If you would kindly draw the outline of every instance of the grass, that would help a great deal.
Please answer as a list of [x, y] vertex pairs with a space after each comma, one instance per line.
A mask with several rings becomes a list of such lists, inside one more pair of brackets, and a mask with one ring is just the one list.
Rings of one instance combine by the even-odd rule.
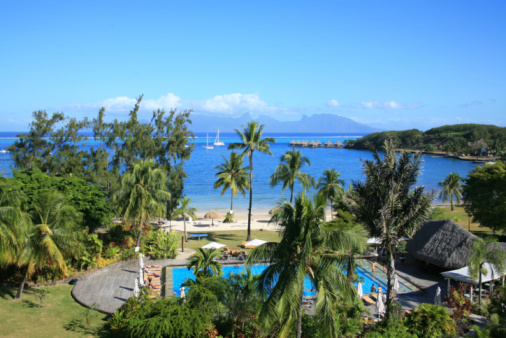
[[32, 289], [25, 289], [21, 301], [14, 301], [13, 299], [18, 289], [11, 287], [0, 287], [0, 316], [1, 320], [0, 331], [0, 337], [93, 337], [104, 335], [102, 328], [106, 315], [96, 312], [94, 317], [91, 320], [90, 330], [87, 329], [87, 325], [84, 317], [85, 308], [75, 302], [71, 295], [72, 286], [68, 285], [59, 285], [55, 286], [47, 287], [49, 293], [41, 306], [36, 298]]
[[[247, 230], [236, 230], [232, 231], [202, 231], [198, 233], [206, 233], [209, 235], [200, 240], [196, 240], [192, 239], [185, 243], [185, 248], [189, 248], [194, 249], [199, 248], [211, 242], [215, 242], [220, 243], [226, 245], [229, 249], [233, 247], [239, 247], [245, 240], [247, 236]], [[264, 240], [270, 242], [279, 242], [280, 240], [279, 232], [262, 230], [264, 231], [256, 230], [251, 230], [251, 238]], [[249, 249], [241, 249], [248, 252], [251, 250]], [[176, 233], [183, 237], [183, 233]]]
[[454, 206], [454, 211], [451, 211], [450, 206], [443, 205], [438, 207], [443, 211], [441, 219], [452, 219], [461, 225], [466, 229], [471, 231], [474, 234], [478, 236], [488, 235], [492, 235], [493, 233], [491, 229], [487, 227], [481, 227], [479, 223], [472, 222], [472, 217], [469, 217], [465, 210], [462, 206]]

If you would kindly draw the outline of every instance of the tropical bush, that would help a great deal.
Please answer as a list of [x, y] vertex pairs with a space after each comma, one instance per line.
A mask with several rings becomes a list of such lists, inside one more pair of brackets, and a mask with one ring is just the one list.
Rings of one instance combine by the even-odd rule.
[[147, 241], [147, 245], [143, 248], [145, 253], [149, 255], [155, 259], [172, 259], [176, 257], [177, 242], [179, 238], [174, 231], [169, 232], [162, 230], [153, 230], [150, 235]]
[[438, 305], [424, 303], [413, 310], [413, 313], [406, 318], [405, 324], [409, 329], [411, 333], [415, 334], [419, 337], [452, 337], [456, 335], [455, 322], [446, 308]]

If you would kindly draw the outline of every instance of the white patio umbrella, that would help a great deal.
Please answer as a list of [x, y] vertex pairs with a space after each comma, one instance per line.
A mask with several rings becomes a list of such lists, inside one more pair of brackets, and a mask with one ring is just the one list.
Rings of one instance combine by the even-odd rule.
[[141, 252], [139, 255], [139, 265], [141, 270], [144, 269], [144, 265], [143, 258], [144, 256]]
[[398, 278], [396, 275], [394, 278], [394, 289], [397, 293], [399, 289], [399, 283]]
[[381, 313], [385, 312], [385, 307], [383, 301], [383, 297], [382, 292], [379, 292], [377, 296], [376, 307], [378, 315], [378, 317], [379, 317]]
[[381, 239], [379, 238], [370, 238], [367, 240], [367, 244], [381, 244]]
[[180, 298], [185, 298], [185, 288], [182, 286], [181, 285], [180, 292]]
[[139, 285], [143, 287], [145, 286], [144, 279], [144, 273], [143, 269], [140, 269], [139, 276]]
[[262, 240], [256, 239], [255, 239], [251, 241], [246, 243], [244, 246], [248, 246], [253, 247], [259, 246], [268, 242]]
[[139, 285], [139, 280], [137, 277], [135, 280], [134, 288], [133, 293], [134, 291], [134, 297], [137, 298], [138, 298], [140, 292]]
[[434, 299], [434, 304], [439, 305], [441, 305], [441, 289], [438, 285], [438, 289], [437, 287], [436, 292]]
[[363, 290], [362, 283], [360, 282], [358, 282], [357, 289], [357, 294], [360, 300], [363, 296]]
[[212, 242], [207, 244], [201, 247], [204, 249], [218, 249], [226, 246], [223, 244], [218, 243], [214, 242]]

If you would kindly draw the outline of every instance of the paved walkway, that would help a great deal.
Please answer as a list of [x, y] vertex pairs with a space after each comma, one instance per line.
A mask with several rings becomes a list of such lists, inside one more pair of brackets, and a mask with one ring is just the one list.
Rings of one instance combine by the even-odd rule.
[[[139, 260], [132, 260], [119, 262], [77, 278], [78, 282], [72, 291], [72, 295], [77, 302], [84, 306], [89, 307], [95, 304], [98, 311], [109, 314], [114, 312], [125, 303], [127, 299], [133, 296], [133, 291], [135, 280], [139, 275]], [[164, 267], [168, 265], [186, 265], [188, 257], [194, 254], [196, 250], [186, 248], [184, 253], [178, 252], [177, 259], [157, 260], [145, 260], [145, 265], [160, 265]]]

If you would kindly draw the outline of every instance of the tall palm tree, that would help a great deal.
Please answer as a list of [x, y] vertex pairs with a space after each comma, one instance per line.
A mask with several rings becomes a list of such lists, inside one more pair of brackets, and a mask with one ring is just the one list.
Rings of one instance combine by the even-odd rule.
[[310, 166], [311, 164], [310, 159], [302, 155], [300, 151], [296, 151], [294, 146], [293, 150], [287, 152], [281, 156], [281, 163], [276, 168], [274, 173], [270, 178], [270, 183], [271, 187], [276, 186], [279, 182], [283, 182], [282, 194], [286, 188], [289, 187], [291, 192], [290, 199], [290, 204], [293, 200], [293, 197], [295, 181], [299, 181], [299, 182], [305, 190], [308, 190], [315, 185], [315, 180], [311, 175], [301, 172], [302, 167], [305, 165]]
[[339, 267], [349, 250], [361, 250], [365, 242], [365, 232], [362, 227], [352, 224], [337, 226], [330, 232], [325, 232], [324, 219], [326, 201], [322, 195], [315, 196], [313, 201], [302, 192], [295, 198], [294, 205], [286, 201], [280, 204], [276, 212], [271, 218], [271, 222], [275, 222], [282, 226], [280, 243], [269, 242], [252, 250], [247, 260], [248, 265], [261, 261], [267, 261], [271, 264], [262, 272], [259, 278], [259, 289], [270, 293], [262, 307], [259, 318], [265, 326], [269, 326], [276, 322], [280, 321], [282, 327], [281, 336], [286, 336], [292, 324], [297, 323], [297, 337], [301, 337], [302, 309], [302, 300], [304, 288], [304, 280], [308, 278], [312, 287], [317, 292], [316, 307], [316, 315], [321, 323], [327, 337], [334, 337], [338, 335], [335, 319], [335, 305], [338, 299], [351, 300], [355, 294], [355, 290], [353, 286]]
[[194, 273], [196, 277], [205, 276], [217, 275], [221, 274], [221, 266], [220, 262], [215, 259], [220, 257], [220, 253], [215, 249], [211, 249], [197, 248], [195, 255], [191, 257], [188, 261], [187, 266], [188, 270], [193, 269]]
[[35, 273], [37, 269], [47, 263], [61, 273], [65, 274], [67, 270], [66, 259], [73, 257], [77, 257], [81, 252], [82, 247], [81, 245], [83, 233], [77, 227], [81, 216], [74, 207], [66, 203], [64, 195], [56, 191], [52, 191], [47, 193], [40, 195], [31, 207], [30, 212], [31, 224], [22, 245], [21, 251], [17, 260], [17, 265], [24, 270], [23, 279], [18, 290], [15, 299], [20, 299], [22, 294], [25, 282], [29, 278]]
[[228, 159], [223, 155], [224, 162], [214, 168], [219, 171], [215, 175], [219, 178], [214, 184], [215, 189], [222, 187], [221, 195], [223, 195], [227, 189], [231, 189], [231, 205], [230, 210], [233, 211], [233, 197], [239, 192], [245, 196], [246, 192], [245, 190], [249, 188], [249, 176], [247, 172], [247, 167], [243, 167], [243, 160], [244, 156], [232, 151], [230, 155], [230, 159]]
[[381, 239], [381, 244], [387, 255], [387, 279], [388, 283], [387, 296], [387, 318], [390, 319], [393, 308], [392, 303], [394, 285], [396, 248], [403, 237], [411, 237], [430, 216], [431, 208], [431, 198], [425, 194], [423, 186], [412, 188], [416, 182], [420, 169], [420, 154], [416, 154], [413, 158], [410, 154], [403, 153], [397, 158], [392, 140], [386, 140], [384, 146], [386, 151], [382, 161], [377, 151], [373, 150], [374, 160], [364, 160], [362, 165], [366, 178], [365, 182], [353, 181], [353, 189], [348, 196], [352, 213], [356, 215], [358, 221], [362, 223], [369, 232], [370, 236]]
[[331, 215], [333, 211], [332, 206], [332, 202], [338, 198], [342, 198], [344, 194], [344, 180], [339, 179], [340, 173], [334, 169], [327, 169], [323, 172], [323, 176], [319, 178], [315, 189], [319, 189], [319, 194], [322, 194], [330, 205], [331, 211]]
[[20, 247], [23, 233], [26, 231], [27, 219], [26, 214], [21, 211], [21, 206], [22, 194], [21, 192], [12, 179], [5, 178], [0, 176], [0, 265], [12, 263], [15, 261], [16, 254]]
[[506, 270], [505, 258], [506, 253], [496, 245], [497, 240], [490, 238], [484, 240], [481, 238], [476, 238], [472, 244], [471, 251], [467, 261], [467, 264], [469, 268], [469, 275], [474, 280], [478, 279], [479, 285], [479, 305], [481, 305], [482, 297], [482, 274], [486, 276], [488, 272], [485, 266], [485, 263], [489, 263], [492, 268], [500, 274], [503, 274]]
[[453, 196], [459, 204], [461, 202], [463, 186], [461, 184], [462, 178], [458, 173], [452, 172], [444, 179], [438, 185], [443, 188], [439, 196], [445, 203], [449, 198], [451, 205], [451, 211], [455, 210], [454, 209], [453, 202]]
[[139, 227], [139, 231], [136, 246], [139, 247], [144, 226], [147, 225], [152, 217], [162, 217], [166, 209], [166, 204], [170, 199], [171, 195], [166, 186], [166, 175], [161, 169], [157, 168], [155, 162], [151, 159], [138, 161], [123, 174], [121, 178], [121, 186], [114, 196], [114, 200], [117, 204], [119, 213], [124, 216], [125, 219], [134, 223]]
[[176, 217], [181, 216], [183, 217], [185, 242], [189, 241], [188, 240], [187, 236], [186, 223], [186, 218], [191, 217], [196, 220], [196, 214], [195, 214], [198, 210], [195, 208], [190, 206], [191, 199], [186, 196], [183, 197], [183, 198], [179, 200], [179, 208], [174, 211], [172, 215]]
[[255, 150], [261, 153], [266, 153], [272, 156], [269, 145], [276, 142], [274, 138], [268, 137], [262, 139], [262, 136], [264, 125], [258, 126], [258, 122], [252, 121], [245, 127], [243, 125], [243, 132], [235, 129], [242, 142], [232, 143], [228, 146], [228, 149], [244, 149], [243, 154], [248, 154], [249, 160], [249, 173], [250, 177], [249, 182], [249, 198], [248, 221], [247, 241], [251, 240], [251, 223], [252, 207], [253, 185], [253, 154]]

